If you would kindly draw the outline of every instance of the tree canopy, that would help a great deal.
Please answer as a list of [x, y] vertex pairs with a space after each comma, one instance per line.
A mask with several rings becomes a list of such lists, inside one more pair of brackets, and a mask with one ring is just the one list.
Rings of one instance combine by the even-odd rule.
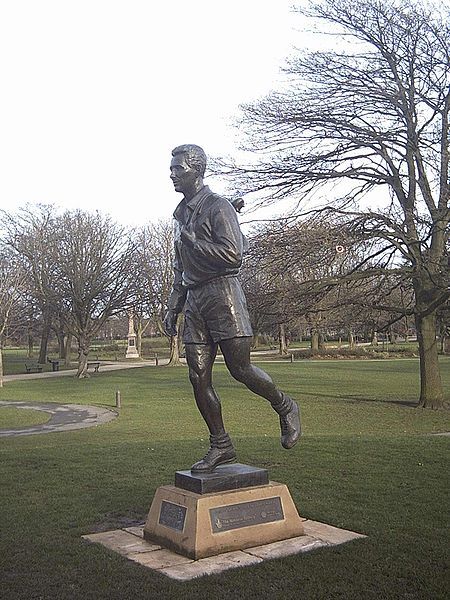
[[286, 85], [257, 102], [243, 106], [239, 127], [244, 137], [242, 149], [250, 154], [247, 164], [224, 160], [218, 161], [218, 169], [232, 178], [235, 195], [246, 195], [262, 205], [288, 197], [298, 202], [297, 215], [321, 214], [324, 218], [339, 215], [355, 238], [372, 242], [358, 268], [352, 270], [355, 276], [397, 275], [410, 282], [414, 290], [414, 306], [410, 310], [415, 316], [421, 362], [421, 405], [437, 407], [443, 402], [435, 339], [436, 312], [449, 298], [448, 240], [450, 211], [449, 203], [450, 17], [449, 7], [427, 6], [408, 0], [322, 0], [294, 10], [310, 18], [332, 42], [319, 51], [297, 50], [285, 65]]

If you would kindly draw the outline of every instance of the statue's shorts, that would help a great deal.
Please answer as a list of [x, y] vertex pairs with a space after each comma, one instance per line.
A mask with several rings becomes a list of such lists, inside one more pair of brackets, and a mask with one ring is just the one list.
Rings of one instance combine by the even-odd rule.
[[210, 281], [189, 289], [184, 308], [185, 322], [184, 320], [183, 340], [185, 344], [206, 344], [217, 343], [222, 340], [240, 337], [248, 337], [253, 335], [245, 296], [238, 278], [234, 276], [225, 276], [216, 278]]

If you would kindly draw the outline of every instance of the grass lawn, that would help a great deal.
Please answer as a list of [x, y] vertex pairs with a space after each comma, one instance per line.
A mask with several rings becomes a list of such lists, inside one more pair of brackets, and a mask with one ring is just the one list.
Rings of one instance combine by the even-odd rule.
[[14, 428], [42, 424], [50, 420], [50, 414], [41, 411], [26, 409], [12, 407], [7, 405], [8, 406], [0, 406], [0, 429]]
[[[69, 377], [8, 383], [0, 391], [0, 400], [47, 401], [114, 406], [115, 390], [121, 389], [122, 407], [119, 418], [101, 427], [70, 432], [0, 439], [1, 525], [0, 548], [0, 598], [7, 600], [99, 600], [279, 598], [356, 599], [443, 599], [448, 597], [448, 506], [450, 437], [428, 435], [450, 430], [450, 411], [426, 411], [412, 407], [418, 396], [418, 362], [414, 360], [275, 363], [265, 367], [279, 385], [301, 401], [304, 430], [303, 440], [288, 453], [279, 446], [277, 417], [268, 405], [231, 379], [222, 364], [215, 369], [215, 385], [221, 395], [226, 423], [237, 447], [239, 461], [268, 468], [271, 479], [287, 483], [301, 516], [366, 534], [368, 538], [330, 549], [323, 549], [180, 584], [102, 548], [82, 541], [81, 535], [144, 520], [157, 486], [173, 482], [174, 470], [188, 468], [207, 448], [207, 433], [193, 401], [186, 368], [151, 367], [96, 375], [80, 382]], [[443, 384], [450, 394], [450, 358], [442, 361]]]

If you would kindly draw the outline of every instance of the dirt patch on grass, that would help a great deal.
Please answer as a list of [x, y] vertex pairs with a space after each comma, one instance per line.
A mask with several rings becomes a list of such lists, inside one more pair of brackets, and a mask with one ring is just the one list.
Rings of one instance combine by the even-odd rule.
[[95, 522], [89, 530], [93, 533], [97, 533], [112, 530], [143, 525], [145, 522], [147, 517], [147, 513], [143, 513], [142, 511], [133, 509], [124, 514], [113, 511], [113, 512], [106, 513], [102, 519], [96, 523]]

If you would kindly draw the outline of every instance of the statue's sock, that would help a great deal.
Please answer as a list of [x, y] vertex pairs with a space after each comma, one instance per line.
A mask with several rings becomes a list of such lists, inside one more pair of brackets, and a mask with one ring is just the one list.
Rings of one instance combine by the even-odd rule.
[[210, 435], [210, 446], [213, 448], [223, 449], [232, 448], [233, 446], [230, 436], [226, 432], [218, 435]]
[[284, 416], [288, 414], [292, 410], [294, 403], [292, 399], [286, 394], [282, 392], [279, 392], [281, 397], [277, 403], [272, 402], [271, 405], [273, 408], [280, 416]]

